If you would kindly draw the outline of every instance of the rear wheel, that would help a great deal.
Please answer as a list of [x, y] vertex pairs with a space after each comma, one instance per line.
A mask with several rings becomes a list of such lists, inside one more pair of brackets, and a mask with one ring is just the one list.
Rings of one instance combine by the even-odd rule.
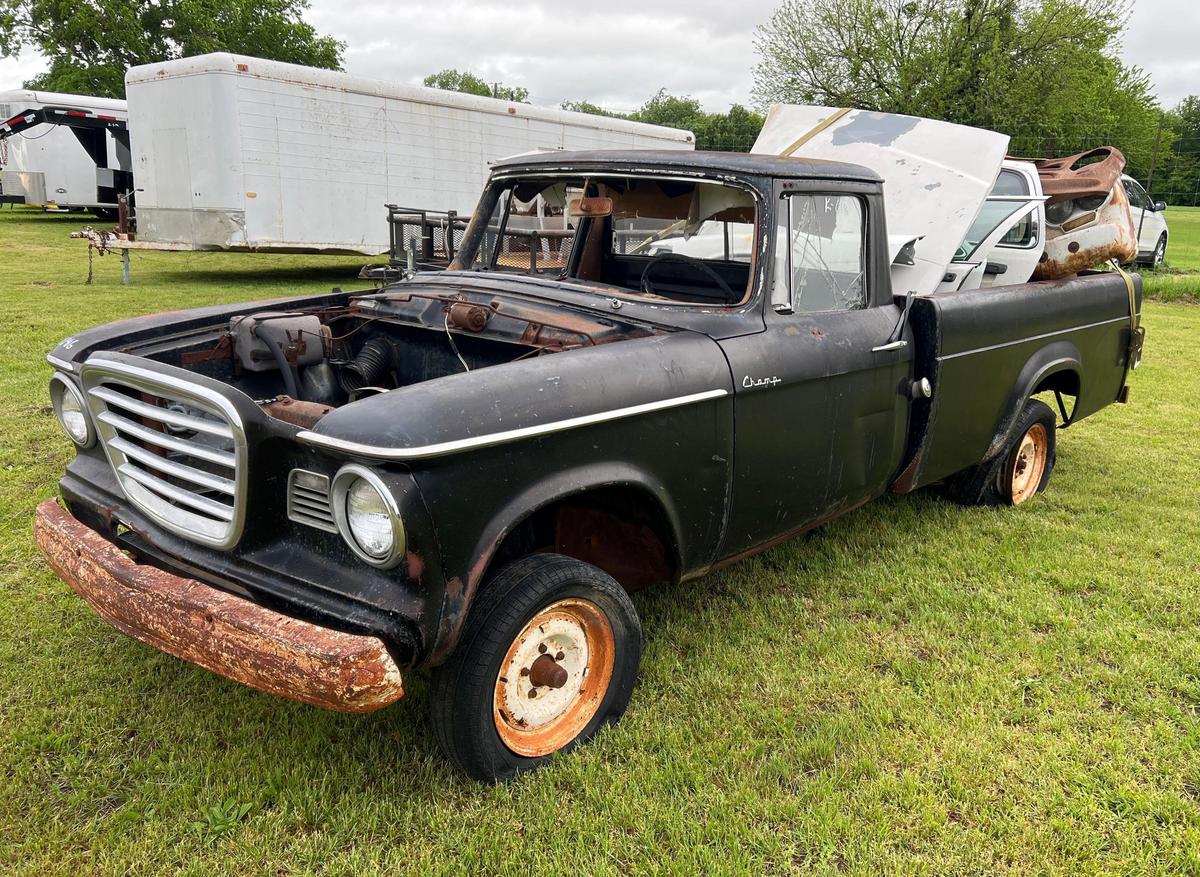
[[640, 622], [628, 595], [616, 581], [594, 566], [561, 555], [538, 554], [514, 562], [489, 581], [469, 613], [458, 647], [433, 675], [431, 715], [436, 740], [452, 763], [470, 777], [491, 783], [544, 764], [556, 752], [565, 751], [593, 736], [602, 725], [620, 718], [631, 696], [641, 652]]
[[1043, 402], [1029, 399], [1023, 407], [1012, 439], [1002, 452], [993, 459], [960, 473], [947, 481], [947, 494], [956, 501], [969, 505], [1020, 505], [1045, 489], [1056, 461], [1056, 423], [1053, 411]]

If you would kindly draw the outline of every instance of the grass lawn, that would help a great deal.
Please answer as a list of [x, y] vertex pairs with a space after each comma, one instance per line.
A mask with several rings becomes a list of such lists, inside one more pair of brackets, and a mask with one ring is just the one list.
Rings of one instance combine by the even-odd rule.
[[485, 788], [460, 780], [445, 767], [426, 728], [427, 685], [416, 675], [399, 705], [364, 719], [328, 713], [254, 692], [154, 651], [111, 630], [45, 567], [28, 528], [35, 504], [50, 495], [71, 451], [47, 404], [44, 353], [65, 335], [116, 316], [351, 284], [359, 259], [151, 254], [135, 256], [133, 287], [122, 288], [117, 257], [98, 260], [96, 283], [85, 287], [86, 248], [64, 238], [79, 219], [0, 213], [0, 313], [6, 341], [0, 348], [0, 510], [5, 526], [0, 556], [0, 873], [17, 875], [502, 874], [900, 873], [1137, 874], [1200, 872], [1200, 306], [1148, 303], [1146, 360], [1133, 381], [1133, 405], [1112, 407], [1060, 434], [1058, 466], [1047, 494], [1018, 509], [962, 509], [928, 495], [882, 499], [810, 535], [689, 585], [638, 595], [647, 641], [638, 689], [623, 723], [550, 768], [505, 786]]
[[1166, 263], [1176, 269], [1200, 270], [1200, 207], [1168, 207], [1165, 216], [1168, 226], [1169, 243]]
[[1147, 295], [1161, 301], [1175, 301], [1200, 302], [1200, 208], [1186, 207], [1168, 207], [1166, 214], [1169, 238], [1164, 268], [1157, 271], [1145, 271], [1143, 275], [1144, 290]]

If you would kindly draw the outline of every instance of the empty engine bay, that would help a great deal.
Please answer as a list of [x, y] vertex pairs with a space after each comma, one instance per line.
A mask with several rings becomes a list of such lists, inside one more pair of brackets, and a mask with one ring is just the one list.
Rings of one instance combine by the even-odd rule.
[[225, 323], [133, 346], [122, 351], [185, 369], [225, 383], [254, 398], [270, 416], [308, 429], [330, 410], [372, 395], [458, 373], [600, 344], [648, 336], [662, 330], [564, 309], [508, 299], [453, 296], [405, 291], [351, 298], [347, 305], [304, 310], [266, 309], [234, 317]]

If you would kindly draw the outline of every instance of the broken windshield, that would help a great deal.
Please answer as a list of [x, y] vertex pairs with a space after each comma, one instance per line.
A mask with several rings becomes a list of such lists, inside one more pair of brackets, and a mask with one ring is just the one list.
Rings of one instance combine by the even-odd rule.
[[538, 176], [504, 181], [471, 264], [475, 270], [552, 276], [564, 280], [604, 286], [635, 295], [688, 304], [732, 305], [744, 301], [749, 293], [756, 224], [756, 200], [750, 189], [721, 183], [639, 175], [596, 175], [588, 176]]

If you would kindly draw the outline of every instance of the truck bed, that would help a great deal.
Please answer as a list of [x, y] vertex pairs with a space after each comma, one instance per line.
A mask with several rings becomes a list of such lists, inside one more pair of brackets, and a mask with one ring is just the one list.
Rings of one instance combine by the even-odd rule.
[[[991, 458], [1003, 448], [1022, 401], [1033, 394], [1056, 390], [1075, 399], [1066, 405], [1070, 424], [1119, 399], [1126, 380], [1131, 330], [1129, 291], [1121, 274], [1093, 273], [1070, 279], [920, 296], [914, 299], [910, 319], [914, 340], [915, 374], [929, 379], [933, 387], [932, 398], [915, 402], [910, 421], [909, 457], [892, 489], [902, 493], [930, 484]], [[1141, 277], [1132, 275], [1138, 313], [1141, 305]]]

